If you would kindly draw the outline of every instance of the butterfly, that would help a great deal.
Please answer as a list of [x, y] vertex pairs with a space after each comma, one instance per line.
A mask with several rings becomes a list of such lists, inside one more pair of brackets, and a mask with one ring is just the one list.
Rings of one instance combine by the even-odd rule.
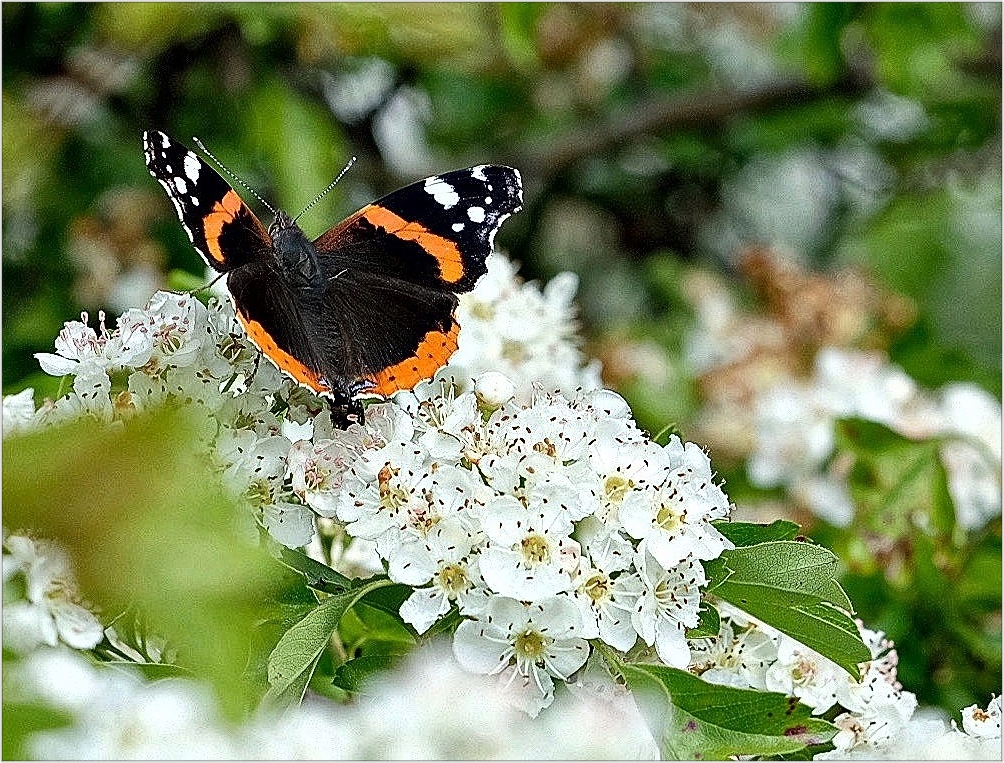
[[480, 165], [429, 177], [398, 190], [356, 211], [315, 239], [309, 239], [293, 217], [274, 209], [274, 221], [266, 227], [225, 179], [193, 151], [159, 130], [143, 133], [144, 160], [152, 176], [164, 187], [192, 244], [210, 268], [225, 275], [237, 316], [251, 342], [279, 369], [329, 402], [333, 424], [341, 428], [364, 421], [362, 398], [385, 397], [432, 377], [457, 349], [459, 329], [455, 314], [459, 295], [472, 289], [486, 270], [486, 261], [501, 223], [522, 208], [522, 181], [518, 170], [501, 165]]

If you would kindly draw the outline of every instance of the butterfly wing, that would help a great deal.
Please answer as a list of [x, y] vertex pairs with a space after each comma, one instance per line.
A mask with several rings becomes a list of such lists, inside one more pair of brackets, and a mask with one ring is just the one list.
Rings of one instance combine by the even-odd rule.
[[182, 225], [196, 250], [211, 268], [219, 272], [229, 272], [252, 261], [270, 257], [271, 240], [265, 227], [227, 182], [195, 153], [163, 132], [152, 130], [143, 133], [144, 156], [150, 173], [162, 185], [175, 208]]
[[454, 314], [458, 294], [469, 291], [486, 271], [486, 261], [501, 223], [522, 208], [522, 185], [518, 170], [502, 166], [484, 165], [431, 177], [400, 189], [356, 212], [313, 242], [325, 277], [324, 308], [314, 334], [324, 366], [329, 360], [342, 376], [370, 382], [370, 392], [383, 395], [411, 387], [434, 374], [456, 350], [459, 330]]
[[192, 244], [210, 267], [227, 275], [227, 286], [232, 295], [237, 316], [249, 337], [272, 362], [300, 383], [321, 394], [330, 393], [330, 384], [323, 376], [317, 354], [312, 347], [296, 294], [278, 270], [267, 229], [227, 182], [190, 149], [159, 131], [146, 131], [143, 136], [144, 154], [149, 171], [165, 189]]

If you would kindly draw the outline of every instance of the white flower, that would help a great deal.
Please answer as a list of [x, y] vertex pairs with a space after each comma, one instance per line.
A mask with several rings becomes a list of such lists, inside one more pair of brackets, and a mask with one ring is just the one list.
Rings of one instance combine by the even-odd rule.
[[766, 488], [785, 484], [796, 498], [823, 519], [843, 527], [852, 522], [855, 510], [838, 460], [827, 462], [834, 448], [834, 421], [840, 417], [855, 416], [882, 423], [902, 435], [914, 439], [943, 438], [940, 454], [945, 466], [959, 526], [975, 530], [1000, 513], [1001, 407], [996, 398], [972, 384], [947, 384], [936, 396], [922, 391], [905, 372], [878, 354], [825, 348], [818, 353], [812, 376], [802, 383], [787, 379], [760, 393], [755, 404], [755, 447], [747, 462], [751, 481]]
[[[231, 739], [209, 687], [190, 681], [170, 678], [145, 683], [133, 672], [88, 666], [81, 661], [71, 661], [57, 651], [38, 652], [25, 664], [19, 665], [18, 676], [22, 683], [47, 699], [49, 703], [72, 711], [71, 724], [34, 735], [29, 742], [32, 756], [38, 759], [164, 759], [168, 758], [211, 759], [244, 757]], [[42, 689], [45, 683], [54, 680], [61, 690], [58, 694], [71, 696], [72, 705], [56, 693]], [[67, 680], [75, 684], [71, 687], [66, 686]]]
[[796, 697], [813, 709], [814, 714], [822, 714], [836, 704], [841, 687], [848, 679], [847, 672], [826, 658], [782, 633], [778, 645], [778, 659], [766, 672], [766, 689], [772, 691], [777, 691]]
[[553, 700], [553, 678], [566, 680], [585, 663], [589, 653], [588, 643], [581, 636], [584, 630], [579, 608], [567, 597], [557, 596], [542, 600], [534, 604], [524, 604], [510, 598], [498, 596], [492, 598], [477, 619], [462, 622], [456, 632], [453, 645], [454, 653], [460, 665], [474, 673], [502, 674], [507, 686], [515, 690], [530, 715], [534, 716]]
[[990, 702], [985, 711], [977, 705], [968, 706], [962, 710], [963, 731], [971, 736], [989, 739], [1001, 739], [1001, 696], [996, 696]]
[[138, 368], [144, 366], [150, 359], [154, 351], [155, 339], [153, 329], [155, 321], [146, 311], [132, 308], [120, 315], [116, 321], [116, 329], [107, 339], [103, 352], [118, 367]]
[[718, 486], [713, 483], [709, 459], [694, 443], [683, 444], [674, 434], [666, 448], [668, 455], [666, 482], [644, 490], [632, 490], [624, 498], [618, 515], [627, 534], [646, 542], [646, 547], [662, 566], [669, 568], [690, 557], [704, 560], [718, 558], [723, 550], [732, 548], [733, 544], [711, 525], [709, 521], [727, 517], [729, 512], [728, 499]]
[[700, 587], [706, 583], [703, 567], [695, 560], [690, 559], [668, 570], [662, 567], [652, 555], [646, 551], [644, 542], [639, 548], [635, 561], [637, 573], [624, 581], [627, 590], [634, 593], [637, 597], [632, 617], [632, 623], [639, 636], [650, 646], [654, 644], [660, 660], [673, 667], [684, 668], [690, 663], [690, 650], [685, 634], [686, 629], [697, 625], [699, 621]]
[[344, 482], [347, 465], [354, 455], [345, 444], [332, 440], [297, 440], [289, 451], [286, 461], [286, 468], [291, 480], [293, 492], [319, 515], [323, 517], [334, 517], [337, 511], [338, 491]]
[[766, 674], [768, 667], [778, 659], [777, 640], [761, 628], [752, 623], [747, 627], [740, 627], [730, 619], [722, 619], [719, 634], [715, 638], [695, 640], [691, 646], [692, 655], [690, 668], [708, 682], [744, 688], [766, 689]]
[[316, 533], [315, 516], [309, 508], [300, 504], [287, 501], [279, 501], [275, 503], [269, 503], [262, 506], [262, 524], [273, 538], [289, 548], [298, 548], [309, 544]]
[[381, 555], [386, 557], [387, 550], [400, 542], [402, 530], [408, 525], [409, 514], [417, 515], [429, 509], [421, 485], [430, 471], [428, 454], [422, 447], [410, 442], [393, 442], [373, 451], [366, 452], [350, 467], [338, 496], [337, 517], [346, 524], [346, 530], [351, 536], [377, 541]]
[[580, 566], [574, 577], [576, 602], [582, 607], [589, 637], [598, 637], [620, 651], [626, 652], [636, 643], [637, 634], [632, 623], [632, 614], [637, 597], [636, 589], [629, 585], [630, 576], [618, 574], [629, 567], [632, 551], [630, 543], [616, 532], [606, 532], [598, 522], [585, 522], [580, 527], [584, 545], [584, 552], [580, 560]]
[[35, 416], [34, 389], [29, 387], [21, 392], [3, 397], [2, 419], [3, 437], [30, 429]]
[[574, 317], [573, 297], [577, 284], [575, 276], [569, 273], [559, 275], [541, 291], [536, 284], [518, 282], [514, 264], [498, 252], [487, 259], [487, 273], [471, 292], [461, 296], [457, 314], [461, 328], [457, 351], [448, 362], [447, 371], [463, 391], [471, 390], [470, 381], [485, 371], [498, 371], [515, 384], [516, 396], [520, 402], [527, 402], [533, 397], [535, 384], [548, 391], [557, 390], [569, 394], [578, 389], [594, 389], [600, 386], [598, 364], [587, 364], [578, 346], [577, 327]]
[[483, 608], [486, 593], [477, 585], [480, 580], [476, 558], [472, 553], [477, 537], [458, 519], [448, 519], [438, 523], [424, 538], [413, 538], [399, 545], [390, 555], [388, 573], [392, 580], [414, 586], [415, 590], [401, 606], [400, 613], [403, 619], [412, 624], [419, 633], [424, 633], [437, 620], [449, 611], [454, 602], [458, 603], [462, 612], [472, 614]]
[[35, 353], [35, 357], [45, 373], [56, 376], [79, 373], [80, 368], [94, 366], [103, 370], [108, 365], [103, 355], [104, 337], [100, 338], [95, 330], [87, 326], [88, 318], [87, 313], [81, 313], [82, 321], [67, 321], [55, 340], [56, 353]]
[[947, 439], [941, 450], [949, 481], [949, 489], [955, 505], [957, 521], [965, 529], [978, 529], [991, 519], [1001, 514], [1001, 404], [993, 396], [972, 384], [959, 383], [947, 385], [940, 392], [940, 409], [944, 416], [946, 433], [960, 437]]
[[572, 580], [569, 574], [566, 555], [577, 551], [577, 544], [570, 536], [574, 526], [558, 501], [549, 501], [546, 496], [536, 495], [526, 506], [513, 496], [505, 495], [489, 501], [484, 508], [482, 517], [483, 527], [489, 543], [481, 554], [481, 570], [488, 587], [496, 593], [523, 601], [534, 601], [572, 590]]
[[176, 367], [183, 367], [193, 364], [197, 358], [204, 342], [212, 339], [206, 307], [192, 295], [159, 291], [149, 300], [146, 310], [153, 320], [154, 348], [153, 359], [158, 362]]
[[497, 409], [507, 402], [511, 400], [515, 393], [515, 386], [511, 380], [503, 374], [496, 371], [487, 371], [475, 379], [474, 393], [480, 407], [489, 413]]
[[81, 413], [87, 413], [103, 421], [111, 421], [113, 416], [112, 404], [110, 395], [111, 387], [111, 380], [105, 370], [94, 365], [86, 365], [79, 368], [73, 380], [73, 389], [80, 407]]
[[285, 460], [290, 448], [290, 442], [279, 435], [263, 437], [248, 429], [225, 429], [220, 434], [217, 441], [217, 460], [223, 468], [225, 481], [237, 492], [242, 492], [252, 483], [258, 480], [265, 480], [272, 482], [280, 482], [285, 470]]
[[599, 495], [600, 507], [597, 515], [607, 523], [614, 524], [621, 522], [619, 511], [624, 499], [629, 496], [638, 499], [644, 499], [644, 488], [665, 480], [667, 464], [666, 451], [655, 443], [647, 440], [639, 443], [622, 442], [612, 437], [597, 437], [589, 448], [589, 462], [599, 479]]
[[[42, 644], [54, 646], [60, 641], [76, 649], [91, 649], [103, 639], [103, 627], [93, 613], [80, 604], [68, 559], [63, 551], [52, 542], [31, 539], [22, 535], [9, 535], [4, 539], [3, 572], [4, 580], [3, 635], [5, 647], [24, 652], [33, 650]], [[8, 583], [16, 574], [24, 577], [24, 598], [8, 599]]]

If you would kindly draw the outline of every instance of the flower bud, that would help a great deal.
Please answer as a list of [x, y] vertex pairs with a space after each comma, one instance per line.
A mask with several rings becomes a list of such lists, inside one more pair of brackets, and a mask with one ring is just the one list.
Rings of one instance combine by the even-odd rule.
[[476, 378], [474, 391], [480, 408], [490, 413], [512, 399], [515, 393], [515, 385], [509, 378], [500, 372], [488, 371]]

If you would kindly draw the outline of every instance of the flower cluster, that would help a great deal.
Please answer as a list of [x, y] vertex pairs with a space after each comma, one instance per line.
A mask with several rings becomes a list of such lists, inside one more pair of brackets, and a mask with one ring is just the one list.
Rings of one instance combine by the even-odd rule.
[[722, 622], [717, 638], [694, 641], [691, 669], [709, 682], [779, 692], [796, 697], [820, 716], [838, 705], [841, 711], [833, 721], [840, 730], [834, 740], [834, 757], [845, 758], [850, 754], [882, 755], [894, 744], [912, 717], [917, 706], [916, 696], [902, 688], [897, 679], [898, 657], [893, 644], [880, 632], [872, 631], [857, 621], [860, 635], [872, 652], [873, 659], [861, 665], [861, 678], [857, 681], [833, 662], [786, 635], [727, 604], [721, 604]]
[[[884, 424], [902, 435], [919, 440], [938, 438], [960, 528], [976, 530], [1001, 513], [1001, 404], [993, 395], [970, 383], [949, 384], [937, 391], [924, 390], [878, 348], [888, 347], [916, 318], [916, 308], [902, 296], [886, 292], [853, 269], [821, 274], [804, 271], [788, 254], [755, 248], [740, 255], [738, 267], [759, 303], [756, 311], [743, 307], [726, 281], [707, 271], [692, 271], [683, 276], [681, 290], [694, 311], [695, 324], [685, 337], [683, 358], [705, 401], [690, 431], [718, 454], [746, 460], [751, 481], [761, 488], [785, 487], [798, 503], [835, 526], [848, 526], [855, 515], [838, 459], [833, 460], [835, 419], [842, 417], [859, 417]], [[807, 357], [814, 361], [811, 369], [804, 368]]]
[[960, 526], [974, 530], [1001, 513], [1001, 404], [976, 385], [965, 383], [948, 384], [935, 395], [923, 391], [904, 371], [877, 354], [825, 348], [817, 356], [812, 377], [802, 383], [790, 380], [776, 384], [761, 394], [756, 404], [755, 448], [749, 460], [749, 472], [754, 483], [767, 488], [784, 484], [807, 506], [829, 522], [842, 526], [849, 524], [855, 512], [838, 464], [826, 464], [834, 446], [834, 420], [843, 417], [860, 417], [886, 425], [898, 433], [914, 439], [945, 438], [940, 450]]
[[301, 446], [291, 477], [304, 503], [323, 516], [336, 517], [350, 536], [372, 541], [392, 580], [414, 587], [400, 615], [422, 633], [455, 604], [466, 618], [455, 633], [454, 649], [459, 663], [476, 673], [498, 674], [533, 715], [552, 700], [554, 679], [565, 680], [583, 665], [589, 653], [588, 640], [597, 638], [624, 652], [640, 637], [668, 664], [684, 668], [690, 659], [685, 630], [696, 625], [704, 572], [699, 560], [714, 558], [731, 545], [709, 522], [728, 515], [729, 501], [713, 480], [708, 457], [696, 446], [673, 437], [665, 448], [651, 441], [634, 423], [622, 398], [609, 391], [588, 392], [570, 400], [558, 394], [538, 394], [530, 404], [517, 404], [504, 377], [484, 373], [471, 391], [455, 395], [429, 384], [398, 403], [369, 407], [367, 423]]
[[93, 664], [67, 649], [38, 650], [4, 672], [5, 701], [51, 707], [68, 717], [68, 725], [35, 733], [27, 751], [36, 759], [217, 759], [312, 760], [562, 759], [658, 759], [658, 748], [629, 695], [608, 680], [603, 688], [578, 684], [556, 701], [545, 717], [532, 719], [514, 708], [491, 679], [466, 672], [453, 660], [448, 648], [435, 643], [416, 651], [392, 674], [368, 684], [367, 691], [349, 706], [313, 700], [279, 715], [262, 710], [240, 725], [226, 723], [208, 687], [179, 677], [145, 682], [137, 673]]
[[[824, 714], [839, 704], [837, 754], [884, 753], [897, 733], [910, 727], [916, 701], [896, 683], [896, 656], [890, 642], [860, 626], [873, 654], [860, 681], [789, 637], [725, 605], [719, 637], [689, 642], [685, 631], [697, 624], [705, 573], [702, 565], [732, 546], [712, 522], [729, 517], [731, 507], [702, 449], [673, 435], [661, 446], [637, 427], [623, 398], [600, 388], [596, 367], [585, 364], [576, 347], [569, 278], [558, 278], [543, 290], [513, 281], [510, 263], [496, 254], [489, 261], [489, 274], [461, 303], [460, 349], [434, 379], [385, 403], [368, 405], [365, 424], [334, 430], [324, 404], [262, 361], [243, 333], [227, 300], [211, 300], [208, 307], [189, 295], [157, 293], [145, 308], [128, 310], [110, 331], [101, 315], [97, 331], [84, 320], [66, 323], [53, 352], [37, 355], [44, 371], [72, 378], [72, 390], [36, 410], [31, 390], [4, 399], [4, 435], [84, 416], [110, 422], [173, 399], [200, 408], [208, 425], [200, 433], [207, 453], [261, 526], [277, 540], [345, 570], [361, 566], [412, 588], [399, 614], [421, 634], [454, 608], [462, 615], [450, 653], [404, 669], [402, 682], [374, 691], [354, 711], [309, 704], [282, 718], [262, 716], [237, 731], [222, 724], [212, 701], [197, 684], [181, 681], [144, 684], [132, 676], [98, 673], [59, 650], [31, 651], [43, 644], [89, 649], [102, 639], [101, 623], [78, 601], [65, 560], [55, 545], [4, 534], [4, 636], [29, 655], [17, 665], [21, 689], [71, 713], [71, 727], [35, 738], [40, 757], [100, 754], [109, 757], [177, 754], [178, 727], [200, 757], [241, 757], [264, 751], [275, 757], [539, 757], [543, 755], [653, 757], [658, 751], [623, 689], [613, 685], [589, 656], [597, 643], [625, 653], [641, 642], [663, 663], [695, 672], [712, 682], [785, 692]], [[999, 704], [966, 710], [966, 737], [999, 735]], [[74, 677], [73, 691], [51, 694], [46, 679], [55, 670]], [[530, 726], [514, 705], [532, 716], [554, 703], [544, 722]], [[340, 727], [365, 730], [351, 738], [335, 733]], [[844, 402], [838, 411], [879, 408]], [[950, 425], [977, 437], [965, 420]]]
[[[706, 453], [674, 436], [665, 447], [654, 443], [634, 422], [622, 397], [597, 388], [596, 368], [584, 366], [574, 345], [569, 278], [553, 282], [542, 293], [532, 284], [516, 285], [507, 261], [493, 255], [488, 276], [464, 302], [459, 351], [435, 379], [388, 402], [368, 406], [365, 424], [334, 430], [322, 403], [257, 359], [226, 300], [211, 301], [208, 308], [191, 296], [158, 292], [144, 310], [128, 310], [109, 331], [101, 315], [98, 331], [84, 321], [67, 323], [56, 342], [56, 352], [37, 354], [44, 371], [73, 377], [73, 392], [34, 411], [28, 399], [8, 399], [14, 430], [87, 414], [106, 421], [174, 398], [204, 409], [206, 447], [230, 485], [274, 538], [290, 547], [308, 546], [326, 562], [338, 558], [316, 529], [333, 527], [371, 549], [391, 579], [414, 588], [400, 615], [422, 633], [455, 606], [465, 618], [455, 634], [454, 651], [462, 666], [474, 672], [498, 675], [518, 704], [534, 715], [553, 701], [554, 680], [566, 681], [585, 664], [593, 638], [625, 652], [640, 638], [667, 664], [685, 668], [690, 657], [685, 630], [696, 625], [705, 572], [699, 561], [714, 558], [731, 545], [710, 523], [728, 516], [730, 502], [716, 483]], [[500, 363], [512, 376], [484, 368], [484, 363]], [[510, 337], [493, 349], [489, 337]], [[579, 391], [570, 397], [561, 391], [574, 385]]]

